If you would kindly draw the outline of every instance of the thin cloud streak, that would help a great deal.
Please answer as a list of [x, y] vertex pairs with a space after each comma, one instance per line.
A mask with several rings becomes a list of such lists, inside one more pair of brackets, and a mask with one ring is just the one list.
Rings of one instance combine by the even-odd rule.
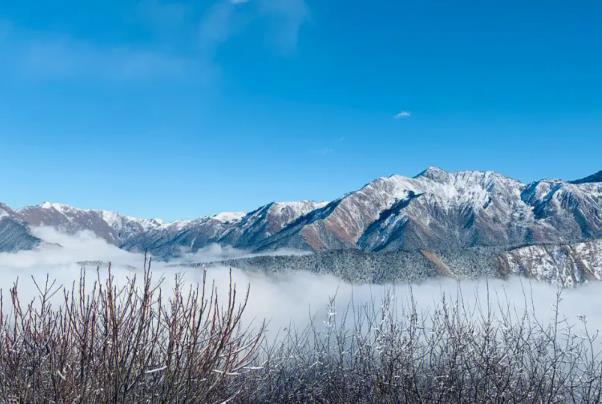
[[411, 112], [407, 111], [402, 111], [394, 115], [394, 119], [398, 120], [402, 119], [406, 119], [411, 117], [412, 116]]
[[67, 32], [55, 33], [24, 30], [10, 21], [0, 19], [0, 48], [4, 62], [0, 69], [9, 73], [45, 79], [95, 78], [117, 80], [138, 80], [179, 77], [209, 82], [219, 77], [219, 67], [215, 61], [215, 54], [218, 48], [237, 35], [241, 35], [256, 20], [260, 21], [267, 39], [277, 51], [284, 54], [289, 53], [297, 47], [299, 32], [309, 15], [308, 8], [304, 0], [219, 0], [203, 12], [186, 2], [176, 2], [168, 4], [158, 0], [147, 0], [137, 7], [138, 18], [157, 35], [146, 43], [136, 43], [100, 44], [90, 39], [76, 37]]
[[69, 35], [43, 35], [17, 29], [14, 25], [5, 22], [0, 25], [0, 50], [7, 61], [2, 68], [3, 70], [12, 69], [17, 73], [40, 78], [97, 78], [115, 80], [140, 80], [167, 77], [183, 76], [200, 68], [199, 62], [189, 57], [168, 53], [155, 49], [124, 45], [114, 46], [101, 46], [91, 42], [74, 38]]

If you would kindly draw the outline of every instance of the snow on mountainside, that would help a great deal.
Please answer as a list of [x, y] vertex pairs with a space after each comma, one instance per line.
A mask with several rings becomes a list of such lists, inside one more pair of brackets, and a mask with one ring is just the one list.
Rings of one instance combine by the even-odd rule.
[[522, 198], [532, 209], [534, 221], [544, 227], [535, 229], [531, 239], [525, 240], [539, 242], [545, 241], [552, 242], [568, 242], [602, 237], [602, 183], [595, 183], [573, 184], [557, 180], [543, 180], [529, 185], [522, 194]]
[[370, 251], [428, 248], [437, 250], [476, 246], [513, 246], [530, 243], [569, 242], [602, 237], [602, 183], [577, 185], [564, 182], [539, 181], [528, 185], [493, 172], [468, 171], [451, 173], [431, 166], [413, 179], [395, 175], [376, 179], [362, 188], [304, 217], [260, 245], [261, 250], [282, 247], [306, 248], [315, 251], [352, 248]]
[[221, 235], [228, 229], [240, 221], [240, 215], [218, 215], [187, 221], [179, 221], [145, 231], [134, 235], [123, 242], [121, 247], [133, 251], [148, 251], [154, 255], [167, 258], [179, 255], [186, 252], [195, 252], [209, 244], [218, 242]]
[[401, 176], [391, 176], [378, 178], [357, 191], [353, 192], [314, 211], [291, 224], [280, 233], [263, 243], [260, 248], [267, 249], [286, 247], [323, 251], [337, 249], [356, 248], [356, 244], [365, 229], [378, 218], [381, 212], [387, 209], [396, 201], [407, 196], [413, 187], [412, 180]]
[[27, 225], [22, 219], [19, 214], [0, 202], [0, 252], [11, 252], [21, 250], [28, 250], [33, 248], [39, 244], [41, 240], [32, 235]]
[[362, 249], [374, 251], [385, 250], [426, 248], [435, 249], [447, 249], [481, 245], [511, 245], [524, 238], [524, 218], [529, 217], [529, 208], [521, 202], [520, 195], [523, 185], [519, 182], [492, 172], [481, 172], [477, 171], [450, 173], [434, 168], [430, 168], [413, 179], [411, 193], [405, 198], [399, 200], [366, 229], [358, 244]]
[[91, 231], [108, 242], [125, 249], [136, 251], [147, 251], [162, 257], [171, 257], [186, 252], [194, 252], [212, 243], [226, 244], [242, 248], [254, 249], [254, 244], [278, 232], [285, 226], [299, 217], [317, 208], [324, 206], [326, 202], [297, 201], [271, 203], [248, 214], [241, 212], [224, 212], [194, 220], [178, 221], [166, 224], [157, 219], [142, 219], [121, 215], [113, 212], [101, 210], [78, 209], [62, 204], [46, 202], [40, 205], [23, 208], [18, 214], [31, 226], [49, 226], [71, 234], [86, 230]]
[[24, 208], [11, 216], [32, 226], [46, 225], [71, 233], [87, 230], [124, 249], [150, 252], [161, 257], [171, 257], [187, 251], [194, 252], [213, 243], [255, 251], [272, 250], [283, 247], [317, 252], [347, 249], [369, 251], [424, 250], [439, 251], [478, 246], [509, 248], [527, 244], [569, 243], [602, 238], [602, 182], [567, 182], [559, 180], [543, 180], [525, 184], [491, 171], [448, 172], [434, 167], [429, 168], [413, 178], [396, 175], [378, 178], [359, 189], [331, 202], [304, 201], [271, 203], [246, 214], [227, 212], [197, 219], [166, 224], [154, 219], [138, 219], [107, 211], [77, 209], [65, 205], [48, 203]]
[[261, 207], [245, 216], [238, 225], [231, 228], [219, 239], [221, 243], [230, 245], [240, 248], [254, 249], [262, 241], [279, 232], [287, 225], [299, 218], [315, 210], [326, 206], [327, 202], [301, 201], [294, 202], [275, 202]]
[[241, 219], [245, 216], [245, 212], [222, 212], [212, 216], [213, 219], [226, 223], [231, 222], [237, 221]]
[[24, 220], [32, 226], [49, 226], [71, 234], [81, 231], [90, 231], [110, 243], [123, 248], [136, 251], [157, 250], [160, 255], [165, 256], [174, 255], [183, 247], [198, 249], [211, 242], [230, 226], [240, 220], [244, 213], [236, 212], [225, 212], [204, 218], [186, 221], [178, 221], [166, 224], [158, 219], [142, 219], [118, 214], [114, 212], [102, 210], [79, 209], [66, 205], [46, 202], [40, 205], [23, 208], [19, 213]]
[[227, 266], [250, 270], [259, 268], [263, 271], [274, 273], [296, 271], [309, 271], [317, 273], [331, 274], [353, 283], [369, 283], [416, 282], [435, 277], [447, 277], [455, 279], [475, 279], [484, 276], [505, 279], [512, 275], [518, 275], [567, 287], [574, 287], [592, 280], [602, 280], [602, 240], [593, 240], [581, 243], [546, 245], [533, 245], [506, 250], [496, 247], [473, 247], [447, 251], [436, 252], [424, 250], [365, 252], [349, 249], [298, 256], [276, 256], [262, 255], [229, 259], [199, 266]]
[[26, 207], [18, 211], [22, 218], [31, 226], [49, 226], [71, 234], [86, 230], [91, 231], [111, 244], [119, 245], [125, 240], [140, 233], [162, 226], [161, 220], [153, 219], [140, 219], [127, 216], [123, 216], [113, 212], [102, 210], [78, 209], [62, 204], [46, 202], [40, 205]]
[[306, 213], [324, 205], [324, 203], [305, 201], [297, 202], [277, 202], [266, 205], [245, 215], [239, 214], [220, 214], [187, 222], [183, 225], [178, 223], [151, 230], [127, 241], [123, 246], [128, 249], [141, 251], [145, 250], [157, 255], [165, 257], [176, 256], [183, 252], [195, 252], [212, 243], [232, 246], [251, 250], [255, 248], [255, 244], [276, 233], [288, 224]]
[[518, 248], [508, 251], [501, 255], [501, 261], [508, 273], [518, 274], [539, 280], [560, 284], [564, 286], [574, 286], [592, 280], [602, 280], [602, 239], [581, 243], [558, 245], [535, 245]]

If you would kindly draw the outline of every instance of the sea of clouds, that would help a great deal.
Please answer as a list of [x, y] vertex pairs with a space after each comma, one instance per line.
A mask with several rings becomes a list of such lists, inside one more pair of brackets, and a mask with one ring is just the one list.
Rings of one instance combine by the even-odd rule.
[[[244, 251], [216, 246], [210, 246], [178, 261], [163, 262], [155, 261], [152, 266], [153, 281], [160, 283], [166, 293], [172, 288], [176, 274], [180, 274], [185, 283], [192, 285], [202, 282], [205, 270], [209, 285], [214, 284], [224, 298], [231, 276], [239, 291], [251, 288], [245, 318], [256, 323], [267, 320], [270, 333], [276, 333], [291, 326], [302, 328], [313, 318], [323, 318], [335, 312], [342, 313], [352, 307], [379, 306], [385, 296], [392, 296], [396, 305], [407, 305], [412, 297], [419, 312], [427, 314], [440, 304], [443, 295], [451, 302], [460, 296], [466, 308], [485, 309], [488, 295], [495, 311], [498, 304], [509, 304], [519, 312], [526, 307], [534, 311], [541, 321], [545, 322], [553, 318], [558, 289], [553, 286], [520, 278], [501, 280], [458, 281], [447, 279], [435, 279], [413, 285], [403, 284], [376, 285], [370, 284], [351, 284], [332, 276], [295, 271], [270, 275], [260, 271], [248, 271], [212, 265], [206, 269], [190, 266], [194, 262], [208, 262], [250, 255]], [[140, 277], [144, 263], [143, 254], [124, 251], [89, 232], [68, 235], [49, 228], [34, 228], [35, 235], [44, 240], [44, 244], [33, 250], [14, 253], [0, 253], [0, 288], [5, 296], [8, 289], [18, 281], [18, 289], [22, 300], [32, 300], [36, 295], [33, 279], [42, 284], [47, 277], [68, 288], [79, 279], [82, 269], [93, 279], [106, 276], [109, 261], [116, 282], [124, 282], [133, 276]], [[602, 284], [593, 282], [577, 288], [562, 290], [559, 315], [568, 322], [577, 324], [584, 315], [586, 319], [591, 330], [602, 328], [602, 312], [599, 308], [601, 300]], [[292, 254], [296, 251], [281, 251], [280, 254]], [[334, 296], [335, 306], [330, 305]]]

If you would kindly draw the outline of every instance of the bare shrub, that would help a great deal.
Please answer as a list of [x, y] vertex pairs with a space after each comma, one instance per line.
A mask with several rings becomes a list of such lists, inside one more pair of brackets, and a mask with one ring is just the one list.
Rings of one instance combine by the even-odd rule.
[[[167, 300], [157, 285], [150, 280], [150, 260], [146, 261], [142, 282], [132, 278], [124, 285], [117, 287], [110, 272], [105, 281], [96, 280], [90, 290], [83, 270], [80, 280], [69, 290], [58, 287], [47, 279], [44, 285], [37, 285], [39, 297], [25, 306], [19, 299], [16, 285], [10, 291], [9, 309], [3, 298], [0, 310], [0, 396], [5, 401], [32, 402], [209, 402], [228, 400], [236, 395], [241, 375], [253, 358], [261, 342], [264, 328], [254, 332], [242, 327], [241, 320], [249, 292], [238, 302], [237, 291], [231, 280], [225, 305], [218, 303], [218, 291], [213, 287], [207, 288], [204, 277], [202, 285], [184, 289], [181, 279], [176, 279], [175, 287]], [[50, 302], [62, 293], [62, 303], [55, 306]]]
[[487, 295], [486, 302], [469, 308], [461, 296], [452, 302], [443, 297], [436, 310], [429, 315], [419, 314], [413, 299], [398, 312], [389, 295], [380, 305], [373, 303], [360, 309], [351, 306], [343, 313], [337, 314], [332, 303], [326, 320], [322, 324], [315, 322], [301, 332], [292, 330], [264, 351], [263, 370], [247, 375], [246, 391], [240, 396], [251, 402], [374, 402], [383, 403], [412, 402], [600, 402], [602, 391], [602, 363], [598, 357], [597, 334], [591, 334], [584, 319], [579, 334], [559, 316], [560, 293], [554, 308], [554, 319], [549, 325], [538, 321], [532, 304], [519, 312], [511, 302], [499, 303]]
[[0, 401], [31, 402], [275, 402], [388, 403], [409, 402], [601, 402], [602, 387], [602, 365], [596, 333], [591, 333], [584, 318], [577, 329], [560, 317], [561, 293], [557, 295], [552, 322], [540, 322], [526, 293], [523, 306], [488, 296], [484, 301], [467, 304], [461, 294], [450, 300], [444, 295], [434, 311], [420, 313], [412, 297], [407, 304], [398, 304], [390, 293], [381, 301], [358, 307], [350, 303], [343, 312], [338, 312], [333, 298], [323, 321], [313, 318], [309, 326], [298, 331], [292, 324], [283, 335], [269, 341], [264, 338], [264, 326], [248, 329], [242, 323], [249, 290], [240, 300], [231, 279], [224, 302], [220, 304], [215, 287], [207, 287], [205, 278], [200, 286], [185, 288], [178, 277], [169, 296], [150, 280], [150, 263], [146, 264], [141, 282], [133, 278], [119, 288], [112, 277], [86, 285], [85, 273], [70, 289], [59, 288], [47, 279], [43, 285], [37, 284], [39, 298], [23, 305], [14, 286], [0, 307]]

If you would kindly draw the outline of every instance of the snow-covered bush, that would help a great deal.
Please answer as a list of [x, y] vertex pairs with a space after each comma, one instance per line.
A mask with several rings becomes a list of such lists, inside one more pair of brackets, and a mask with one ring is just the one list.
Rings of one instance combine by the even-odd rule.
[[589, 332], [585, 319], [577, 330], [560, 318], [558, 308], [562, 296], [557, 296], [553, 320], [549, 323], [541, 323], [535, 315], [534, 303], [526, 296], [527, 308], [518, 312], [513, 302], [494, 301], [488, 294], [487, 301], [469, 307], [460, 296], [449, 302], [443, 297], [434, 312], [422, 315], [411, 298], [409, 305], [392, 304], [393, 296], [385, 296], [384, 301], [358, 308], [351, 305], [346, 312], [333, 314], [329, 308], [326, 323], [313, 322], [311, 326], [300, 332], [292, 330], [265, 351], [262, 371], [247, 374], [247, 390], [240, 395], [250, 402], [339, 402], [343, 403], [366, 402], [389, 403], [408, 402], [600, 402], [602, 391], [602, 362], [598, 355], [597, 334]]
[[163, 290], [151, 280], [148, 264], [142, 280], [131, 279], [119, 288], [112, 277], [91, 284], [84, 276], [68, 290], [47, 281], [38, 285], [38, 299], [21, 303], [16, 286], [2, 300], [0, 311], [0, 402], [274, 402], [281, 403], [314, 402], [350, 403], [447, 402], [600, 402], [602, 393], [602, 367], [596, 333], [590, 332], [585, 321], [576, 329], [559, 317], [560, 293], [557, 298], [552, 322], [539, 321], [528, 295], [522, 305], [487, 297], [477, 305], [463, 301], [461, 294], [451, 300], [443, 296], [435, 309], [424, 313], [410, 296], [407, 304], [398, 304], [390, 293], [381, 300], [360, 307], [350, 303], [344, 311], [332, 299], [324, 318], [315, 317], [305, 329], [292, 326], [276, 338], [264, 338], [264, 324], [242, 324], [248, 293], [240, 298], [232, 282], [225, 292], [204, 284], [187, 289], [177, 279], [173, 290]]
[[[31, 302], [20, 302], [16, 285], [10, 291], [10, 297], [3, 296], [0, 320], [0, 402], [51, 402], [62, 403], [85, 402], [210, 402], [227, 400], [236, 389], [236, 385], [254, 357], [263, 336], [262, 326], [252, 332], [241, 327], [241, 319], [247, 299], [245, 295], [240, 299], [231, 281], [224, 304], [217, 294], [222, 292], [203, 283], [195, 288], [184, 288], [178, 279], [168, 297], [151, 280], [149, 263], [140, 282], [133, 278], [124, 285], [117, 286], [110, 274], [105, 281], [96, 280], [90, 288], [83, 272], [79, 282], [70, 289], [64, 289], [47, 280], [43, 285], [38, 284], [38, 298]], [[57, 296], [62, 302], [56, 305]]]

